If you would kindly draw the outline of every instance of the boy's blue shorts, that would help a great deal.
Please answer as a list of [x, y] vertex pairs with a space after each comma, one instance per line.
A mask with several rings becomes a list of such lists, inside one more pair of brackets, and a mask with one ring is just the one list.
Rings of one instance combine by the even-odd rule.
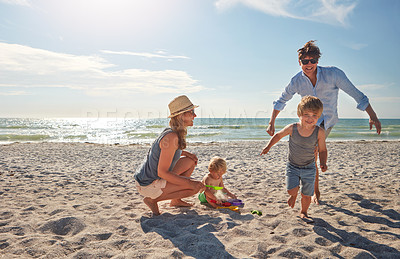
[[312, 196], [314, 193], [314, 187], [316, 172], [315, 161], [305, 166], [297, 166], [292, 164], [288, 161], [286, 169], [286, 176], [287, 190], [290, 190], [294, 188], [299, 186], [301, 181], [302, 188], [301, 186], [301, 192], [303, 195]]

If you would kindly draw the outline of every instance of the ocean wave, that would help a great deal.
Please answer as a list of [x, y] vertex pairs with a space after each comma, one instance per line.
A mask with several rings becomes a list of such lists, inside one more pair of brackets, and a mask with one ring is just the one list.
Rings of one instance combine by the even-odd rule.
[[51, 139], [52, 138], [48, 135], [23, 135], [7, 134], [3, 134], [5, 135], [0, 135], [0, 141], [41, 141], [49, 139]]
[[160, 134], [156, 133], [141, 133], [137, 132], [135, 133], [131, 132], [133, 133], [129, 133], [126, 135], [130, 138], [139, 139], [151, 139], [155, 138]]
[[157, 128], [155, 129], [162, 128], [166, 128], [166, 125], [147, 125], [146, 128], [152, 129], [153, 128]]
[[65, 139], [69, 139], [71, 140], [75, 139], [82, 140], [86, 140], [88, 137], [85, 135], [68, 135], [70, 136], [66, 136], [62, 137]]
[[[129, 120], [118, 122], [107, 120], [97, 120], [93, 122], [82, 119], [2, 119], [0, 117], [0, 143], [25, 142], [47, 142], [52, 141], [57, 142], [61, 141], [70, 142], [117, 143], [145, 143], [152, 142], [162, 131], [168, 124], [168, 119]], [[191, 141], [202, 142], [217, 141], [267, 140], [271, 137], [265, 132], [268, 120], [260, 119], [203, 119], [199, 118], [195, 121], [194, 126], [188, 128], [188, 134], [187, 138]], [[368, 119], [352, 120], [354, 119], [342, 119], [333, 129], [329, 136], [329, 140], [333, 141], [340, 140], [400, 140], [400, 119], [382, 119], [382, 133], [378, 136], [375, 129], [369, 130]], [[275, 126], [275, 132], [279, 131], [288, 124], [298, 121], [297, 119], [277, 119]]]
[[0, 129], [25, 129], [29, 128], [29, 126], [21, 125], [22, 126], [12, 125], [11, 126], [7, 125], [8, 126], [0, 126]]
[[218, 132], [214, 132], [212, 133], [192, 133], [188, 135], [187, 134], [187, 138], [197, 138], [201, 137], [204, 138], [216, 136], [221, 135], [223, 134]]
[[268, 126], [266, 125], [249, 125], [245, 124], [247, 125], [205, 125], [193, 126], [194, 129], [239, 129], [264, 129]]

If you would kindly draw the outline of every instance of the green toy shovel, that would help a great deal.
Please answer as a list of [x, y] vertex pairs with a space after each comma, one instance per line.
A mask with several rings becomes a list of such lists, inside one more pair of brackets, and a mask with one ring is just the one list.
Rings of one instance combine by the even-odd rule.
[[206, 187], [213, 188], [215, 190], [221, 190], [224, 188], [219, 186], [205, 185]]

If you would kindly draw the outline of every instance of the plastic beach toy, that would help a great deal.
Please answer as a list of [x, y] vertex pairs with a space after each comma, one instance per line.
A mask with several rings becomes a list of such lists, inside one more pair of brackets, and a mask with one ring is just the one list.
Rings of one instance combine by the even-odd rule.
[[205, 185], [206, 187], [213, 188], [215, 190], [221, 190], [224, 188], [219, 186]]
[[201, 203], [208, 203], [206, 198], [204, 192], [200, 192], [202, 193], [199, 193], [198, 198], [199, 199]]
[[236, 212], [239, 212], [239, 207], [237, 206], [231, 206], [227, 207], [217, 207], [217, 209], [229, 209]]
[[242, 200], [238, 199], [228, 199], [227, 202], [231, 203], [231, 205], [242, 207], [244, 206], [244, 202], [243, 204]]
[[[220, 205], [223, 205], [220, 207], [228, 207], [232, 205], [230, 202], [224, 202]], [[216, 203], [218, 202], [214, 200], [210, 200], [211, 203]]]
[[262, 215], [262, 212], [257, 210], [252, 210], [251, 212], [252, 214], [256, 214], [260, 216]]

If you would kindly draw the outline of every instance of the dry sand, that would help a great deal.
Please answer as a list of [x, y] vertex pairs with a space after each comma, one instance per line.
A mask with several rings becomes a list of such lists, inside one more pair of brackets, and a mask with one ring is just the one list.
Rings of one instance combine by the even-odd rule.
[[[200, 204], [196, 197], [184, 199], [195, 204], [192, 208], [170, 208], [167, 201], [160, 204], [161, 216], [153, 217], [136, 191], [133, 176], [136, 167], [140, 164], [147, 152], [149, 145], [132, 145], [128, 146], [84, 144], [46, 143], [0, 145], [0, 258], [225, 258], [261, 258], [276, 257], [299, 258], [400, 258], [400, 141], [389, 142], [328, 142], [328, 171], [321, 174], [322, 205], [312, 204], [308, 212], [315, 220], [315, 224], [308, 224], [298, 219], [299, 197], [294, 209], [289, 208], [286, 203], [288, 197], [285, 188], [285, 166], [287, 154], [287, 142], [278, 143], [265, 157], [258, 156], [265, 142], [248, 142], [189, 144], [188, 150], [197, 154], [199, 163], [193, 174], [193, 178], [200, 180], [206, 172], [209, 159], [216, 155], [226, 158], [228, 163], [228, 172], [225, 176], [224, 185], [246, 203], [239, 213], [228, 210], [215, 210]], [[249, 212], [255, 209], [262, 211], [262, 217]]]

